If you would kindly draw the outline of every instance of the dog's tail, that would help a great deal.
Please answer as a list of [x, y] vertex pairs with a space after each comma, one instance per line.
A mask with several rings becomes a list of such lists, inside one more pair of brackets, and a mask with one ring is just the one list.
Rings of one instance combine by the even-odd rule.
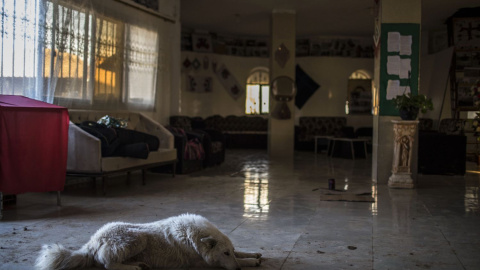
[[88, 254], [81, 249], [77, 251], [72, 251], [67, 249], [59, 244], [55, 244], [51, 245], [44, 245], [36, 261], [35, 265], [37, 269], [42, 270], [72, 269], [79, 268], [83, 268], [88, 267], [93, 265], [93, 258]]

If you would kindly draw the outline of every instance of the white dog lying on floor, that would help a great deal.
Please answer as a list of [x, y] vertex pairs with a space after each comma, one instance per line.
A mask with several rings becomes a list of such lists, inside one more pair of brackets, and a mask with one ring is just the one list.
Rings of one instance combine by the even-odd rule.
[[135, 224], [119, 222], [108, 223], [99, 229], [83, 247], [76, 251], [71, 251], [58, 244], [50, 245], [44, 245], [36, 262], [36, 267], [42, 270], [83, 268], [95, 265], [104, 267], [109, 270], [142, 270], [154, 268], [218, 267], [222, 267], [229, 270], [236, 270], [246, 267], [260, 266], [261, 260], [261, 253], [248, 253], [236, 252], [230, 240], [205, 218], [198, 215], [185, 214], [153, 222], [144, 224]]

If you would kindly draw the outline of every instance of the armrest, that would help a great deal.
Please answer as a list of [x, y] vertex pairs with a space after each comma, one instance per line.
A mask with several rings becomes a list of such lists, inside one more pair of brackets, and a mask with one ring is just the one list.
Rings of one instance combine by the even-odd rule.
[[215, 141], [220, 141], [224, 142], [225, 141], [225, 137], [221, 131], [214, 129], [204, 129], [204, 130], [210, 137], [212, 142]]
[[194, 139], [198, 139], [200, 143], [201, 142], [202, 144], [205, 135], [204, 133], [192, 131], [186, 131], [186, 133], [188, 140]]
[[67, 172], [101, 172], [101, 141], [97, 138], [86, 132], [76, 125], [70, 121], [69, 127], [68, 138], [68, 147], [67, 168]]
[[168, 131], [165, 127], [144, 114], [140, 113], [140, 125], [137, 126], [138, 131], [144, 132], [153, 135], [158, 136], [160, 143], [159, 147], [166, 149], [174, 149], [174, 138], [173, 134]]

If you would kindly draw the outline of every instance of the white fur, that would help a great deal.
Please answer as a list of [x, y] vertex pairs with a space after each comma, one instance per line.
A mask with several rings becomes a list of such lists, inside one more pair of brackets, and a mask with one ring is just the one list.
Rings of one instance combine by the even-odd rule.
[[212, 267], [222, 267], [229, 270], [236, 270], [242, 267], [260, 266], [261, 253], [247, 253], [235, 252], [232, 244], [228, 237], [222, 233], [203, 216], [188, 214], [184, 214], [179, 216], [169, 218], [150, 223], [140, 224], [117, 222], [108, 223], [99, 229], [83, 247], [76, 251], [71, 251], [58, 244], [50, 245], [44, 245], [36, 261], [36, 268], [42, 270], [59, 270], [89, 267], [95, 265], [102, 266], [109, 270], [143, 270], [151, 268], [178, 268], [211, 266]]

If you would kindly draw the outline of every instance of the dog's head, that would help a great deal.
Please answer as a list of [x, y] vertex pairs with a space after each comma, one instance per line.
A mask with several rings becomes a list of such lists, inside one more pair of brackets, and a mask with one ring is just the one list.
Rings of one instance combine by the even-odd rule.
[[204, 245], [204, 251], [202, 255], [203, 259], [211, 266], [218, 267], [222, 267], [228, 270], [240, 270], [241, 268], [234, 254], [234, 249], [233, 245], [229, 239], [225, 236], [219, 235], [209, 236], [200, 239], [202, 244]]

